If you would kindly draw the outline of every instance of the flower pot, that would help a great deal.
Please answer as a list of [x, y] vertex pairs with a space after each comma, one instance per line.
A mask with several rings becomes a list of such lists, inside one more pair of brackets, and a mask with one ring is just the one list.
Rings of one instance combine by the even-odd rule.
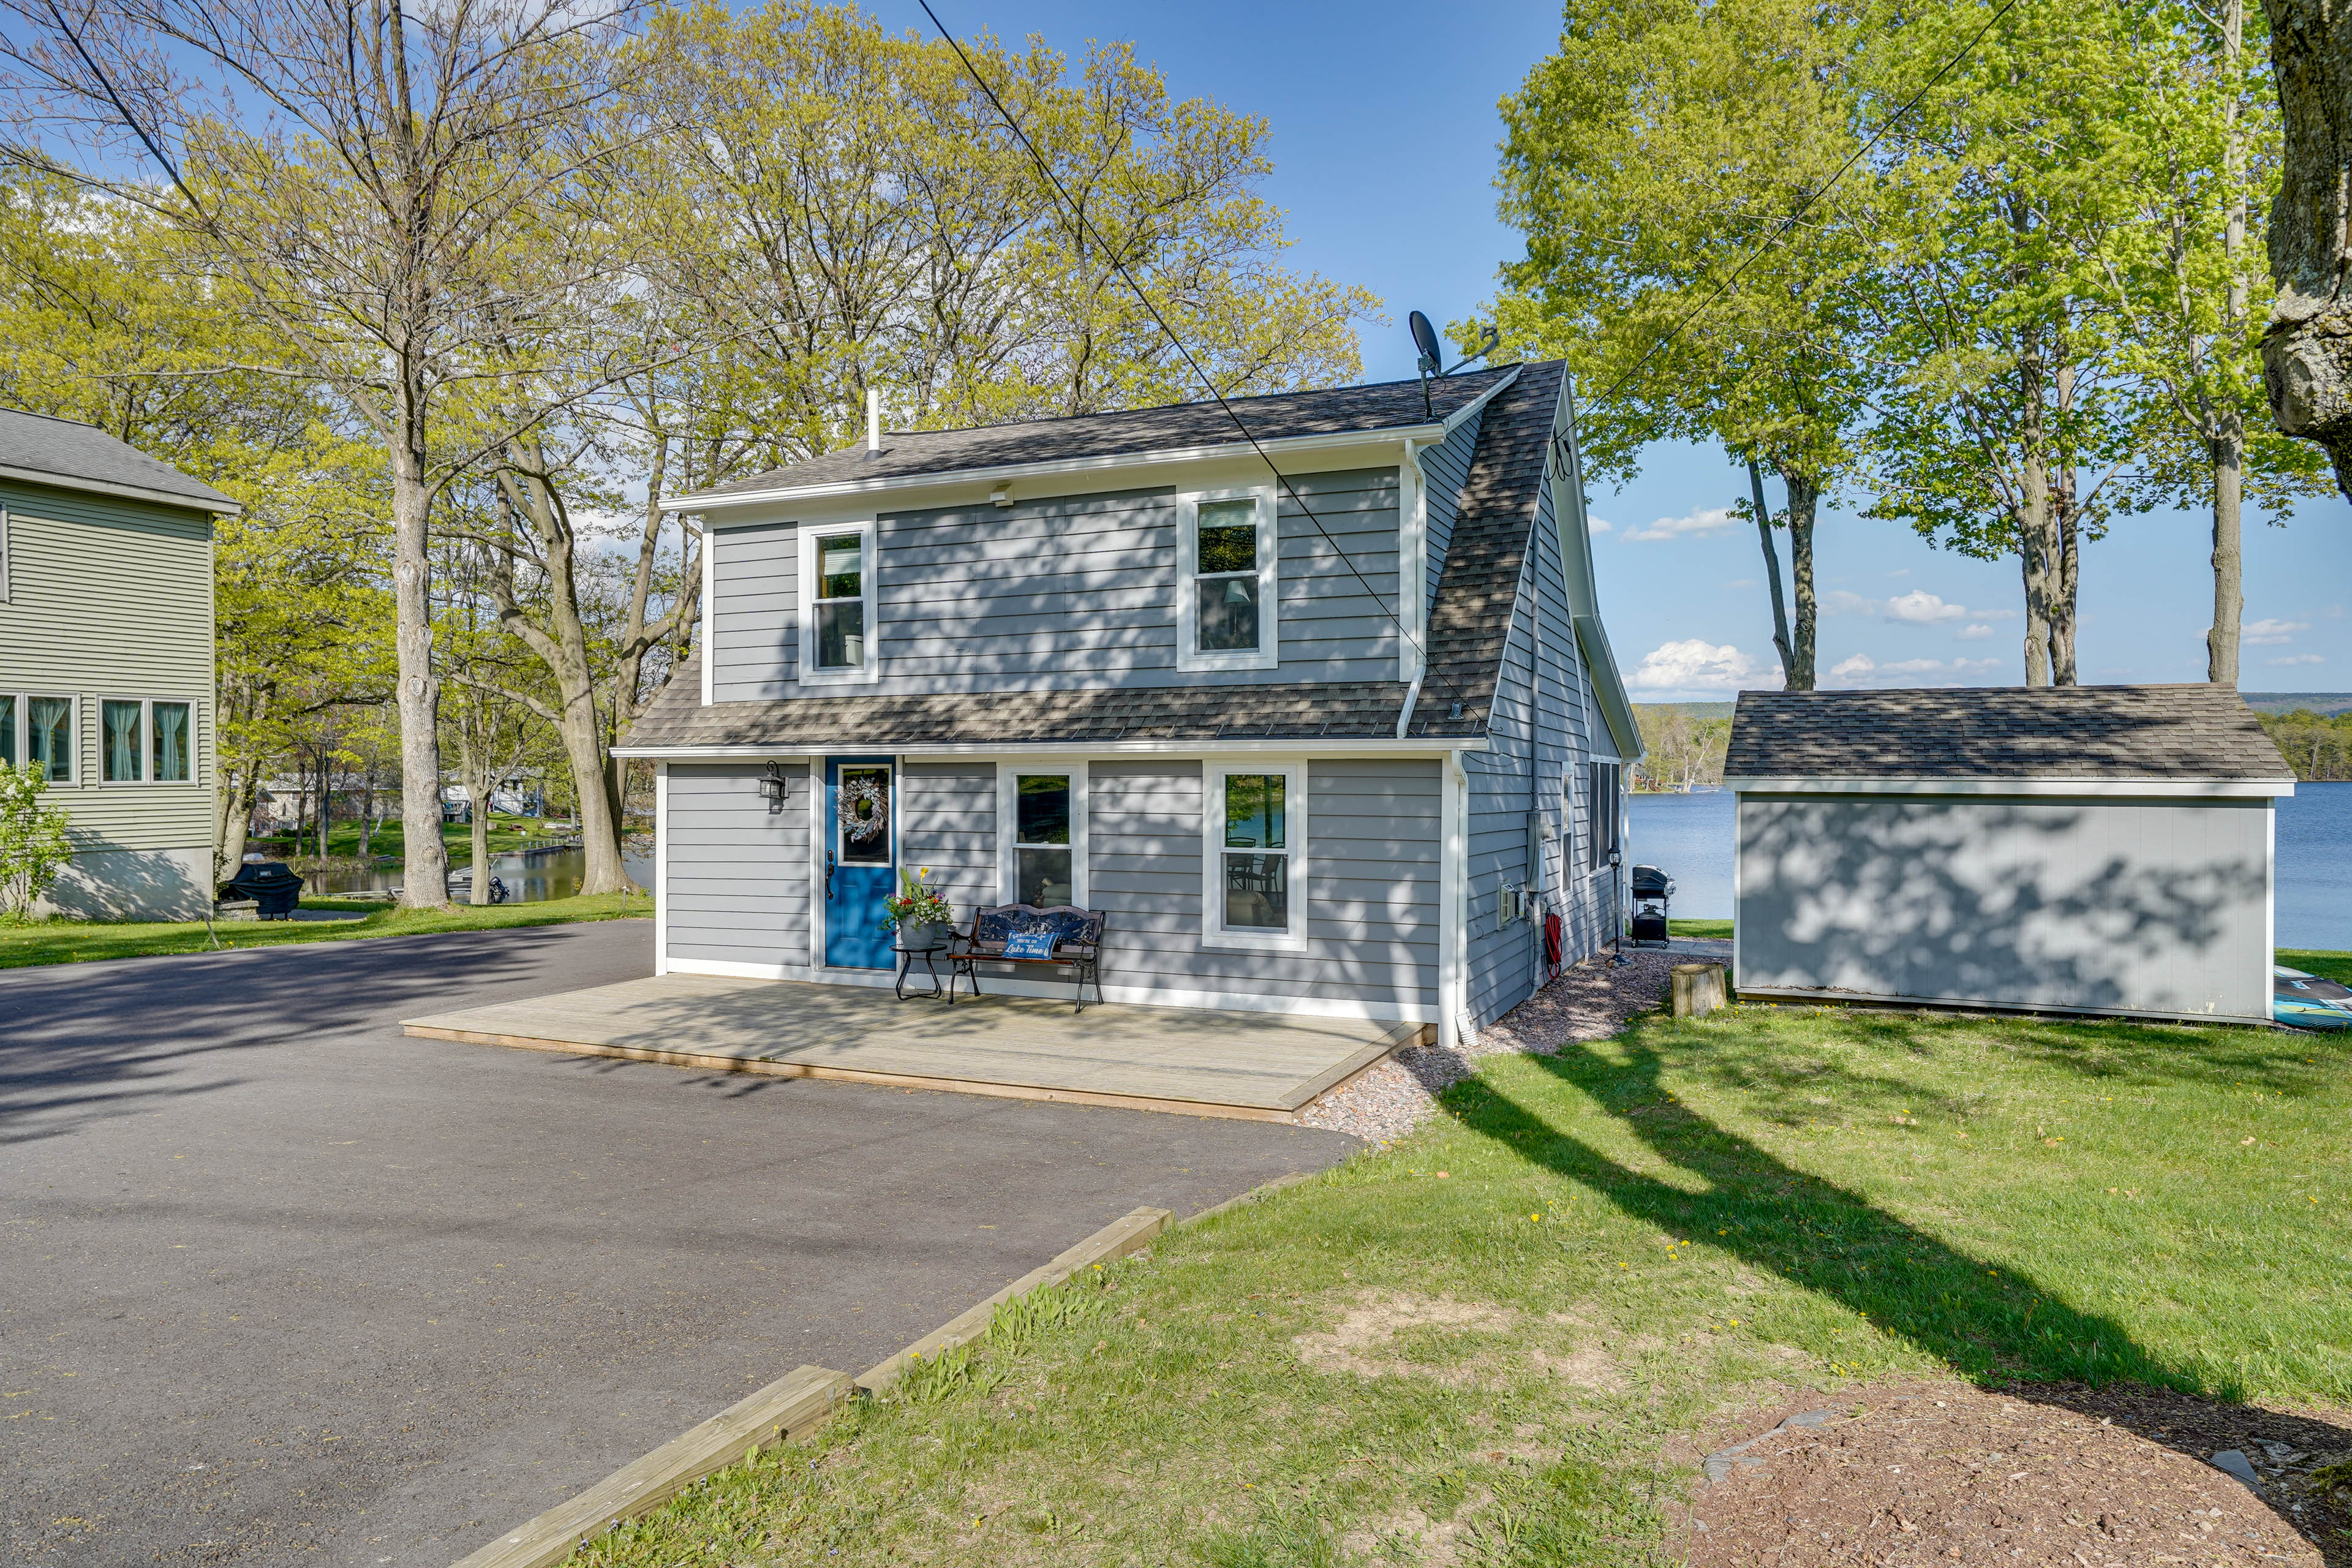
[[902, 922], [898, 929], [898, 944], [902, 950], [916, 951], [946, 945], [946, 927], [934, 923]]

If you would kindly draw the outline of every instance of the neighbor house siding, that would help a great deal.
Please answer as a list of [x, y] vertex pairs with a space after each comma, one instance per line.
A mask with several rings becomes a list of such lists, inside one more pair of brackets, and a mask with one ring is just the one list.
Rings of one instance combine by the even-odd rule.
[[[53, 896], [62, 909], [95, 914], [192, 915], [205, 900], [214, 837], [215, 735], [214, 622], [210, 514], [124, 499], [0, 480], [0, 501], [9, 512], [9, 583], [0, 608], [0, 691], [76, 698], [75, 778], [49, 784], [47, 801], [67, 810], [76, 858]], [[100, 702], [109, 698], [184, 701], [192, 704], [191, 779], [184, 783], [101, 783]]]
[[[865, 696], [1057, 687], [1127, 687], [1397, 679], [1398, 479], [1393, 467], [1298, 477], [1290, 482], [1307, 509], [1278, 496], [1280, 666], [1267, 670], [1181, 673], [1176, 669], [1177, 500], [1170, 489], [881, 514], [876, 577], [878, 679], [849, 689]], [[778, 522], [715, 529], [711, 644], [714, 700], [844, 695], [841, 685], [811, 686], [797, 680], [796, 523]]]
[[1423, 578], [1426, 606], [1433, 614], [1444, 565], [1458, 516], [1458, 499], [1468, 477], [1486, 407], [1483, 404], [1441, 443], [1432, 446], [1419, 455], [1425, 497], [1426, 533]]
[[2272, 804], [2268, 799], [2222, 799], [1743, 795], [1738, 805], [1738, 982], [1741, 989], [2264, 1020], [2270, 1009], [2268, 932]]
[[806, 969], [810, 952], [810, 768], [803, 763], [779, 763], [787, 782], [785, 801], [780, 808], [768, 801], [760, 786], [768, 764], [748, 762], [724, 764], [668, 763], [665, 923], [669, 960]]

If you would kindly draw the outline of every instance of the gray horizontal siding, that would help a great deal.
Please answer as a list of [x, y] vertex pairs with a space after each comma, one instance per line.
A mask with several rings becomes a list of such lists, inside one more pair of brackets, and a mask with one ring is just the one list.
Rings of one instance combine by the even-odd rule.
[[[1394, 679], [1397, 667], [1398, 482], [1393, 468], [1300, 477], [1292, 483], [1307, 510], [1282, 494], [1277, 510], [1279, 667], [1271, 670], [1190, 673], [1177, 671], [1175, 492], [1166, 489], [883, 514], [876, 580], [879, 679], [855, 689], [859, 694], [893, 695], [1028, 688], [1042, 682], [1066, 689]], [[797, 680], [796, 524], [780, 523], [716, 530], [710, 618], [714, 698], [720, 700], [843, 694], [840, 686], [805, 687]]]
[[2267, 1018], [2270, 1007], [2269, 864], [2272, 803], [2266, 800], [1845, 798], [1744, 798], [1738, 803], [1739, 984], [2022, 1006], [2138, 1010], [2159, 1014]]
[[929, 870], [929, 883], [950, 900], [957, 923], [968, 925], [975, 908], [999, 901], [996, 832], [996, 764], [992, 761], [960, 760], [940, 763], [911, 763], [906, 765], [900, 785], [898, 845], [902, 867]]
[[809, 952], [809, 767], [800, 763], [781, 763], [788, 781], [788, 799], [781, 810], [771, 806], [759, 787], [767, 764], [748, 763], [719, 764], [670, 764], [667, 788], [667, 904], [663, 910], [669, 958], [773, 965], [806, 970]]

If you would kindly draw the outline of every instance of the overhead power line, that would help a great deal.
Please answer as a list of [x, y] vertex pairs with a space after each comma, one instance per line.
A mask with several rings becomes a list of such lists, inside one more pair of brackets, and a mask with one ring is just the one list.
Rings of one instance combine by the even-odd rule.
[[1650, 360], [1669, 345], [1735, 286], [1749, 266], [1788, 233], [1815, 203], [1826, 195], [1901, 121], [1947, 76], [1963, 62], [1990, 31], [2014, 6], [2018, 0], [2002, 0], [1993, 13], [1955, 56], [1944, 63], [1822, 186], [1803, 198], [1783, 221], [1743, 258], [1727, 280], [1681, 319], [1594, 401], [1604, 402], [1630, 382]]
[[[943, 25], [929, 0], [918, 2], [1023, 148], [1052, 191], [1068, 211], [1075, 225], [1092, 240], [1171, 342], [1212, 398], [1266, 466], [1285, 493], [1399, 631], [1401, 640], [1416, 650], [1423, 672], [1434, 673], [1458, 706], [1466, 699], [1450, 677], [1432, 665], [1426, 647], [1417, 641], [1367, 579], [1235, 411], [1185, 342], [1059, 180], [1029, 136], [958, 40]], [[1401, 599], [1406, 585], [1405, 563], [1400, 558], [1398, 592]], [[1278, 525], [1273, 547], [1279, 549]]]

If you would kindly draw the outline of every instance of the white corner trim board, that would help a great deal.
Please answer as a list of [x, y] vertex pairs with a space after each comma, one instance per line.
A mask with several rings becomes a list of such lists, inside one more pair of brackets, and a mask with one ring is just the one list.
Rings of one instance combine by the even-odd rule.
[[2294, 779], [2130, 778], [1865, 778], [1727, 777], [1722, 787], [1740, 795], [1861, 795], [2218, 798], [2291, 797], [2294, 793]]
[[656, 763], [655, 769], [656, 801], [655, 805], [656, 830], [654, 886], [655, 910], [655, 940], [654, 973], [658, 976], [672, 972], [668, 957], [668, 936], [671, 905], [668, 885], [669, 846], [670, 841], [669, 769], [667, 763]]

